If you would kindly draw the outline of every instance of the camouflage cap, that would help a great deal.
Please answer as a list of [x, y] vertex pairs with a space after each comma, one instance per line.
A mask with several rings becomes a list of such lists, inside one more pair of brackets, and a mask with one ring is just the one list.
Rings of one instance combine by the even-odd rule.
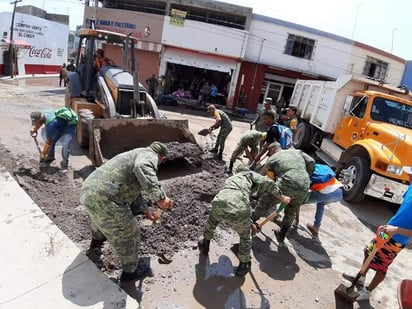
[[36, 126], [39, 122], [42, 116], [42, 113], [37, 111], [30, 113], [31, 123], [32, 121], [32, 126]]
[[234, 172], [235, 174], [238, 173], [248, 171], [250, 171], [250, 169], [248, 165], [241, 163], [237, 164], [234, 168]]
[[158, 142], [153, 142], [150, 146], [151, 149], [155, 152], [162, 156], [167, 156], [168, 152], [168, 149], [166, 145], [162, 143]]
[[271, 97], [267, 97], [266, 99], [265, 97], [264, 104], [272, 104], [273, 100]]
[[208, 112], [212, 111], [216, 109], [215, 105], [212, 104], [208, 106], [207, 109]]
[[274, 142], [270, 144], [269, 143], [268, 150], [273, 149], [277, 152], [278, 151], [282, 149], [280, 144], [278, 142]]

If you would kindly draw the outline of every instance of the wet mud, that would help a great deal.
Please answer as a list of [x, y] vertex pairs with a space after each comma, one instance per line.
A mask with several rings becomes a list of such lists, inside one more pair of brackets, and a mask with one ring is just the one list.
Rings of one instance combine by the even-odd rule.
[[[196, 249], [197, 241], [203, 232], [203, 228], [209, 212], [210, 202], [214, 196], [222, 186], [227, 177], [222, 162], [216, 161], [205, 149], [193, 144], [168, 143], [169, 150], [168, 161], [159, 167], [159, 178], [166, 193], [175, 203], [174, 209], [163, 211], [160, 220], [154, 224], [141, 216], [136, 217], [141, 226], [141, 256], [160, 257], [160, 262], [169, 263], [173, 260], [173, 255], [179, 251]], [[84, 208], [79, 201], [81, 186], [84, 179], [95, 169], [91, 166], [86, 166], [79, 170], [70, 170], [62, 173], [58, 167], [58, 162], [54, 162], [49, 166], [40, 166], [38, 162], [31, 157], [20, 155], [16, 156], [0, 144], [0, 165], [4, 166], [16, 179], [21, 186], [50, 219], [73, 241], [83, 249], [87, 249], [90, 241], [90, 221]], [[118, 277], [120, 273], [120, 264], [113, 248], [107, 242], [103, 249], [102, 259], [97, 265], [110, 277]]]

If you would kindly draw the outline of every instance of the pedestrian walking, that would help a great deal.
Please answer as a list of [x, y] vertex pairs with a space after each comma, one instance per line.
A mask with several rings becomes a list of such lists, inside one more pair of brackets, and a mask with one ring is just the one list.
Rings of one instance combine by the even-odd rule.
[[64, 70], [66, 69], [66, 65], [64, 62], [60, 68], [59, 73], [59, 87], [63, 86], [62, 85], [62, 80], [64, 84], [64, 87], [66, 87], [66, 82], [64, 74]]

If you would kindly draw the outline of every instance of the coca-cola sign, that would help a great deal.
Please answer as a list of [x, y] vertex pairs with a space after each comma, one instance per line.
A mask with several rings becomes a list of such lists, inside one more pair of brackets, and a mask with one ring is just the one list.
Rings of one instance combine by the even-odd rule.
[[32, 46], [29, 51], [29, 57], [46, 58], [51, 58], [52, 56], [52, 49], [48, 48], [36, 48], [36, 46]]

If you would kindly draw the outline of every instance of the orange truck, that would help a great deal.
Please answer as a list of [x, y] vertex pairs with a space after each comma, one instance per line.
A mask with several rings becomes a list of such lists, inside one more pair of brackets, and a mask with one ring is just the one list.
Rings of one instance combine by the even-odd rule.
[[336, 169], [336, 173], [344, 185], [344, 199], [349, 202], [360, 202], [367, 195], [399, 205], [403, 199], [403, 194], [408, 188], [408, 176], [402, 171], [402, 166], [412, 166], [412, 156], [409, 152], [412, 148], [412, 96], [407, 88], [391, 86], [378, 81], [351, 75], [342, 75], [336, 81], [298, 80], [289, 105], [297, 108], [300, 119], [294, 139], [295, 148], [314, 150], [318, 158]]

